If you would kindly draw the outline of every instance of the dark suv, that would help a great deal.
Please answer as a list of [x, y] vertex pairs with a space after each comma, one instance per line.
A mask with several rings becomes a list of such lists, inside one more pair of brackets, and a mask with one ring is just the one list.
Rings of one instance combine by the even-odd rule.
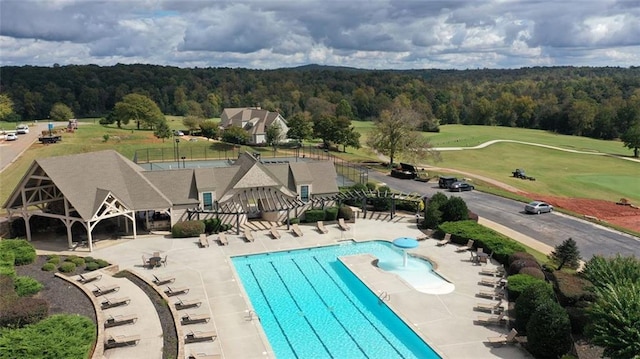
[[442, 188], [449, 188], [451, 184], [458, 181], [459, 180], [455, 177], [440, 176], [439, 179], [439, 187]]

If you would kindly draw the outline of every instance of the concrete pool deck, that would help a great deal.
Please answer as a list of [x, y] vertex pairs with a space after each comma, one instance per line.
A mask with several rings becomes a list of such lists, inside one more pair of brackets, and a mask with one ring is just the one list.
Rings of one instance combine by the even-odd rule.
[[[304, 236], [298, 237], [284, 227], [280, 227], [281, 239], [272, 239], [268, 230], [254, 232], [255, 242], [247, 243], [242, 235], [227, 234], [229, 245], [219, 246], [216, 234], [209, 237], [210, 247], [199, 248], [197, 238], [175, 239], [163, 234], [141, 236], [135, 240], [118, 241], [113, 245], [98, 246], [91, 255], [118, 265], [120, 270], [127, 269], [152, 282], [153, 275], [175, 277], [174, 286], [190, 288], [188, 293], [170, 298], [172, 306], [177, 299], [202, 301], [201, 307], [179, 311], [178, 314], [210, 315], [210, 322], [181, 326], [183, 333], [216, 331], [218, 336], [215, 340], [185, 345], [185, 354], [216, 354], [223, 358], [276, 358], [233, 267], [229, 257], [334, 244], [347, 240], [363, 241], [375, 239], [390, 240], [403, 236], [418, 236], [423, 233], [417, 229], [414, 217], [407, 217], [397, 221], [384, 221], [358, 218], [349, 231], [341, 231], [337, 224], [327, 224], [328, 234], [319, 234], [314, 225], [300, 224]], [[437, 240], [427, 239], [408, 252], [427, 257], [436, 264], [438, 273], [455, 284], [455, 290], [450, 294], [436, 295], [420, 293], [394, 275], [383, 271], [372, 264], [374, 258], [368, 254], [340, 258], [373, 292], [386, 298], [385, 303], [444, 358], [530, 358], [525, 350], [516, 345], [490, 346], [486, 338], [505, 334], [510, 330], [506, 325], [496, 326], [474, 324], [476, 317], [489, 314], [473, 310], [478, 303], [492, 303], [493, 301], [476, 297], [479, 290], [488, 288], [477, 283], [487, 276], [479, 275], [480, 266], [471, 264], [469, 251], [455, 252], [456, 245], [436, 246]], [[167, 265], [153, 269], [142, 269], [142, 256], [151, 257], [154, 252], [160, 252], [162, 257], [167, 256]], [[109, 353], [109, 358], [128, 358], [137, 355], [136, 347], [121, 349], [122, 356]], [[138, 333], [157, 332], [156, 321], [148, 321], [150, 327], [136, 324]], [[160, 352], [145, 345], [147, 355]], [[160, 337], [152, 346], [163, 345]], [[129, 295], [122, 290], [118, 295]]]

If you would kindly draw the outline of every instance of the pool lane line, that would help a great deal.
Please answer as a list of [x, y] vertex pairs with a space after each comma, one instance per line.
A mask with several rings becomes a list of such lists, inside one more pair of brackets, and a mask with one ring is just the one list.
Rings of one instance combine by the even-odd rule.
[[[269, 262], [279, 279], [281, 281], [290, 297], [297, 307], [299, 312], [304, 313], [304, 312], [291, 291], [277, 269], [274, 264], [273, 261], [269, 261]], [[302, 316], [318, 339], [324, 348], [327, 353], [330, 357], [334, 357], [329, 349], [313, 326], [310, 322], [306, 315]]]
[[[271, 312], [274, 313], [273, 308], [269, 302], [266, 295], [251, 266], [251, 264], [245, 264], [248, 268], [264, 299]], [[289, 347], [296, 358], [300, 358], [299, 357], [294, 348], [293, 345], [289, 339], [280, 322], [277, 317], [277, 316], [273, 315], [274, 319], [279, 328], [283, 335]]]
[[[353, 301], [345, 292], [336, 281], [329, 273], [326, 269], [319, 261], [316, 256], [313, 256], [314, 261], [316, 262], [334, 284], [342, 293], [344, 296], [351, 304], [371, 325], [389, 345], [401, 358], [404, 358], [404, 355], [398, 351], [398, 350], [390, 341], [380, 330], [365, 314]], [[371, 295], [374, 295], [368, 287], [362, 283], [366, 288], [370, 291]], [[350, 275], [355, 276], [352, 272], [346, 268], [350, 273]], [[358, 281], [362, 282], [357, 276], [355, 277]], [[339, 264], [344, 265], [340, 261]], [[383, 304], [386, 306], [386, 304], [382, 303]], [[406, 323], [403, 324], [406, 325]]]
[[[347, 335], [351, 338], [352, 342], [355, 344], [365, 357], [369, 358], [369, 356], [364, 349], [358, 342], [356, 339], [349, 331], [336, 315], [335, 312], [330, 310], [329, 313], [343, 329]], [[298, 264], [292, 257], [291, 260], [300, 272], [315, 293], [318, 298], [322, 301], [326, 308], [330, 307], [310, 280], [302, 270]]]

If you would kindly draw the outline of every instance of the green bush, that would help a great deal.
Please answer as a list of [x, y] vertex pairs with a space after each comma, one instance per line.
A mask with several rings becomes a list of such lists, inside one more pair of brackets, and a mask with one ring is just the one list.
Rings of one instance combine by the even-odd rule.
[[462, 198], [451, 196], [439, 209], [442, 213], [442, 221], [447, 222], [451, 222], [467, 220], [469, 211], [465, 202]]
[[580, 302], [592, 302], [596, 300], [596, 294], [589, 289], [593, 286], [591, 282], [577, 275], [559, 271], [555, 271], [551, 273], [550, 278], [556, 291], [559, 302], [562, 306], [575, 306]]
[[96, 338], [95, 324], [87, 317], [75, 315], [64, 315], [58, 314], [47, 318], [36, 324], [20, 329], [5, 330], [0, 337], [0, 359], [19, 358], [89, 358]]
[[516, 274], [526, 274], [541, 280], [545, 280], [547, 278], [546, 277], [543, 271], [538, 268], [532, 267], [524, 267]]
[[85, 263], [94, 262], [95, 262], [95, 258], [94, 258], [90, 256], [86, 256], [85, 258], [84, 256], [85, 262]]
[[325, 213], [324, 220], [329, 221], [335, 221], [337, 220], [338, 212], [338, 207], [329, 207], [325, 209]]
[[51, 263], [51, 264], [55, 265], [59, 264], [61, 259], [60, 258], [59, 256], [54, 256], [56, 257], [52, 257], [47, 260], [47, 263]]
[[34, 247], [30, 243], [25, 240], [4, 240], [0, 242], [0, 252], [10, 251], [14, 253], [15, 258], [13, 264], [18, 266], [32, 263], [36, 258], [36, 252]]
[[209, 234], [214, 233], [218, 233], [220, 232], [221, 224], [221, 220], [218, 218], [210, 218], [203, 221], [203, 222], [205, 226], [205, 232]]
[[540, 266], [536, 260], [525, 259], [521, 259], [513, 262], [509, 265], [508, 270], [508, 275], [518, 274], [523, 268], [530, 267], [540, 269]]
[[106, 261], [102, 259], [96, 259], [95, 263], [97, 263], [99, 267], [99, 268], [103, 268], [108, 266], [111, 264]]
[[545, 282], [540, 281], [531, 284], [522, 292], [515, 302], [515, 306], [514, 310], [515, 314], [515, 329], [522, 335], [526, 335], [527, 324], [530, 318], [540, 305], [549, 301], [555, 301], [553, 289], [551, 285]]
[[176, 238], [196, 237], [205, 232], [205, 225], [202, 221], [195, 220], [191, 221], [186, 221], [177, 223], [172, 226], [172, 237]]
[[0, 318], [2, 315], [2, 310], [10, 305], [16, 300], [19, 299], [17, 295], [14, 288], [14, 281], [12, 277], [4, 275], [0, 275]]
[[1, 244], [3, 241], [0, 244], [0, 275], [6, 275], [13, 278], [16, 274], [14, 266], [15, 256], [14, 252], [9, 250], [3, 251]]
[[56, 254], [50, 254], [46, 256], [46, 258], [48, 262], [54, 260], [58, 260], [58, 261], [60, 260], [60, 256]]
[[290, 218], [289, 221], [290, 224], [298, 224], [300, 223], [300, 219], [298, 218]]
[[380, 186], [378, 189], [378, 192], [382, 194], [387, 193], [391, 193], [392, 191], [390, 187], [385, 185], [384, 186]]
[[348, 221], [349, 219], [350, 221], [353, 217], [353, 211], [351, 207], [342, 205], [344, 206], [339, 207], [338, 214], [338, 218], [342, 218]]
[[527, 325], [527, 337], [528, 341], [527, 346], [528, 350], [537, 358], [557, 358], [567, 353], [571, 348], [573, 344], [571, 336], [571, 331], [569, 317], [566, 311], [556, 301], [548, 301], [541, 304], [538, 308], [532, 315]]
[[580, 335], [584, 333], [585, 329], [590, 322], [590, 319], [586, 308], [576, 307], [569, 306], [571, 307], [565, 307], [571, 324], [571, 329], [572, 333]]
[[521, 293], [534, 283], [547, 283], [544, 281], [525, 274], [516, 274], [508, 277], [507, 287], [509, 299], [513, 301], [517, 300]]
[[56, 268], [56, 264], [48, 262], [44, 264], [41, 269], [44, 271], [54, 271]]
[[80, 257], [79, 257], [68, 260], [65, 261], [69, 261], [73, 263], [78, 267], [84, 266], [85, 265], [85, 261], [84, 258]]
[[63, 273], [68, 273], [73, 272], [76, 270], [76, 266], [75, 263], [71, 262], [65, 261], [58, 267], [58, 270]]
[[356, 183], [350, 187], [351, 190], [356, 191], [368, 191], [368, 189], [367, 185], [360, 183]]
[[370, 191], [375, 191], [377, 187], [377, 185], [375, 183], [371, 182], [367, 182], [365, 185], [367, 190]]
[[44, 286], [37, 280], [27, 276], [16, 276], [14, 280], [14, 288], [19, 297], [31, 296], [39, 292]]
[[514, 252], [509, 256], [508, 261], [508, 265], [511, 265], [514, 261], [522, 259], [528, 259], [536, 261], [536, 259], [532, 254], [525, 252]]
[[631, 283], [640, 283], [640, 259], [633, 256], [624, 257], [619, 254], [612, 258], [606, 258], [598, 255], [594, 256], [586, 263], [582, 272], [584, 277], [593, 283], [597, 287], [603, 288], [609, 285], [619, 286]]
[[382, 197], [372, 197], [368, 199], [370, 200], [368, 201], [372, 204], [374, 212], [375, 211], [386, 211], [390, 210], [391, 206], [391, 200], [390, 198]]
[[[0, 318], [0, 327], [18, 328], [30, 324], [39, 322], [48, 315], [48, 303], [43, 299], [24, 297], [11, 303], [7, 307], [3, 308]], [[6, 336], [6, 332], [3, 332], [3, 335], [0, 335], [0, 357], [1, 359], [3, 354], [8, 347], [2, 344], [2, 339]], [[43, 355], [41, 351], [40, 356]]]
[[323, 221], [325, 218], [325, 214], [324, 210], [320, 209], [310, 209], [306, 211], [305, 210], [304, 216], [305, 222], [310, 223], [314, 223], [318, 221]]
[[438, 230], [443, 233], [451, 233], [454, 241], [460, 244], [466, 244], [469, 239], [475, 240], [475, 246], [485, 248], [485, 252], [493, 252], [493, 258], [502, 264], [506, 264], [508, 259], [514, 252], [524, 252], [526, 249], [519, 243], [493, 230], [483, 226], [472, 220], [466, 220], [468, 221], [446, 222], [439, 225]]
[[86, 262], [85, 270], [90, 271], [96, 270], [100, 268], [99, 264], [96, 262], [88, 262], [87, 264]]

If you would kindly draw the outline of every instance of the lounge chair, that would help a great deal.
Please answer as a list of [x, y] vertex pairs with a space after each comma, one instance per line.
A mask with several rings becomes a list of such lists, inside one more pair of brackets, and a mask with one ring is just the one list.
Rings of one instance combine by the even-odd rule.
[[328, 230], [324, 225], [323, 221], [317, 221], [316, 226], [317, 230], [322, 234], [324, 234], [328, 233]]
[[202, 332], [204, 331], [194, 331], [196, 332], [191, 332], [185, 335], [185, 343], [189, 343], [205, 341], [213, 341], [216, 337], [217, 339], [217, 333], [214, 331]]
[[478, 292], [476, 296], [481, 297], [493, 299], [503, 299], [505, 298], [504, 291], [503, 289], [500, 289], [496, 290], [491, 290], [493, 291], [487, 290], [482, 290]]
[[485, 316], [478, 316], [477, 320], [476, 322], [480, 324], [489, 325], [500, 325], [506, 323], [507, 319], [507, 318], [504, 313], [504, 312], [497, 315]]
[[189, 288], [185, 287], [170, 287], [168, 286], [166, 290], [163, 292], [168, 296], [174, 296], [180, 294], [185, 294], [189, 292]]
[[187, 359], [220, 359], [222, 355], [216, 354], [196, 353], [190, 353], [187, 357]]
[[78, 281], [84, 284], [91, 283], [89, 282], [100, 280], [102, 276], [102, 274], [98, 273], [90, 273], [88, 274], [79, 274], [79, 278]]
[[280, 233], [278, 231], [276, 226], [275, 225], [270, 228], [270, 233], [274, 240], [275, 239], [280, 239], [281, 237]]
[[456, 252], [460, 252], [468, 250], [470, 250], [473, 248], [474, 240], [469, 240], [466, 245], [458, 247], [456, 250]]
[[133, 324], [137, 321], [138, 317], [134, 314], [129, 314], [131, 315], [126, 315], [110, 316], [104, 323], [104, 327], [107, 328], [123, 325], [128, 324]]
[[478, 273], [483, 275], [498, 276], [504, 276], [505, 272], [503, 267], [497, 267], [493, 268], [484, 268]]
[[104, 309], [103, 310], [115, 307], [128, 305], [131, 300], [127, 297], [122, 297], [120, 298], [106, 298], [106, 300], [101, 303], [101, 309]]
[[255, 238], [254, 239], [253, 234], [251, 230], [247, 229], [244, 230], [244, 235], [245, 239], [249, 242], [254, 242]]
[[126, 346], [132, 346], [136, 345], [141, 339], [139, 335], [131, 335], [129, 336], [119, 335], [117, 336], [110, 336], [105, 340], [104, 344], [104, 348], [107, 349]]
[[207, 238], [206, 234], [200, 234], [199, 239], [199, 244], [201, 248], [209, 247], [208, 239]]
[[201, 301], [195, 300], [185, 300], [178, 298], [178, 301], [174, 303], [176, 310], [181, 310], [191, 308], [196, 308], [201, 306]]
[[493, 314], [495, 312], [496, 314], [500, 313], [505, 310], [502, 306], [503, 302], [503, 300], [501, 297], [497, 303], [477, 303], [475, 309], [481, 311], [485, 311], [489, 312]]
[[423, 234], [415, 238], [419, 241], [429, 239], [433, 233], [433, 229], [427, 229]]
[[172, 283], [175, 281], [175, 277], [167, 276], [161, 276], [153, 275], [154, 279], [153, 282], [157, 285], [161, 285], [165, 284]]
[[295, 223], [291, 225], [293, 233], [298, 237], [302, 237], [303, 235], [303, 233], [299, 227], [297, 223]]
[[345, 223], [344, 218], [339, 218], [338, 221], [339, 228], [344, 231], [347, 231], [351, 228]]
[[226, 234], [224, 232], [220, 232], [222, 233], [219, 233], [218, 240], [221, 246], [222, 245], [227, 245], [228, 243], [228, 239], [227, 241]]
[[186, 325], [200, 323], [205, 323], [209, 322], [210, 318], [211, 317], [207, 314], [191, 314], [187, 313], [187, 314], [181, 317], [181, 323], [182, 325]]
[[482, 285], [494, 287], [500, 287], [504, 286], [507, 282], [507, 278], [484, 278], [480, 280], [479, 284]]
[[442, 246], [448, 244], [451, 240], [451, 235], [450, 233], [446, 233], [443, 239], [438, 242], [437, 244], [438, 246]]
[[97, 296], [101, 296], [105, 294], [113, 292], [116, 292], [121, 288], [117, 285], [108, 285], [110, 286], [105, 286], [99, 287], [101, 286], [96, 286], [96, 289], [93, 290], [94, 295], [97, 297]]
[[519, 341], [515, 338], [517, 338], [518, 331], [514, 328], [506, 335], [502, 335], [497, 337], [489, 337], [487, 338], [489, 343], [495, 346], [500, 346], [506, 344], [516, 343]]

